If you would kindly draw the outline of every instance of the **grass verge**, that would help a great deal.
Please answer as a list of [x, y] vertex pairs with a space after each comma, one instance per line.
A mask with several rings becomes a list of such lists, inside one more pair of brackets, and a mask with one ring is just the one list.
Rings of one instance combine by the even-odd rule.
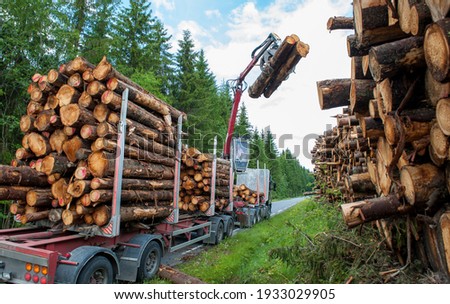
[[[252, 283], [272, 284], [277, 283], [343, 283], [349, 281], [360, 283], [382, 283], [387, 281], [397, 283], [417, 283], [423, 278], [416, 275], [423, 272], [420, 265], [413, 264], [403, 270], [395, 271], [390, 270], [400, 269], [389, 251], [385, 249], [383, 240], [379, 239], [377, 231], [369, 226], [360, 231], [345, 229], [339, 210], [334, 206], [310, 200], [305, 200], [287, 211], [223, 241], [220, 245], [209, 248], [197, 256], [179, 266], [180, 270], [209, 283], [239, 284]], [[388, 280], [379, 273], [383, 271], [388, 271]]]

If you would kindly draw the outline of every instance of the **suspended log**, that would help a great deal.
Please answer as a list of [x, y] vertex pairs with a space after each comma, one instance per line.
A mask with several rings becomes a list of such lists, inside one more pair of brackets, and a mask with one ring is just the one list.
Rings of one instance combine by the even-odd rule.
[[290, 55], [284, 65], [281, 66], [277, 73], [275, 77], [267, 88], [264, 92], [264, 97], [268, 98], [275, 92], [282, 82], [286, 80], [291, 72], [293, 72], [300, 59], [306, 57], [309, 52], [310, 48], [308, 44], [304, 43], [298, 40]]
[[442, 82], [450, 82], [450, 18], [446, 18], [438, 21], [427, 28], [424, 39], [424, 50], [426, 63], [431, 73], [436, 80]]
[[373, 79], [378, 82], [390, 77], [395, 76], [401, 69], [416, 70], [425, 67], [425, 60], [423, 44], [423, 37], [411, 37], [381, 45], [372, 47], [369, 53], [369, 66]]
[[[157, 164], [153, 164], [131, 159], [125, 159], [124, 164], [123, 177], [132, 177], [150, 179], [169, 179], [173, 178], [173, 168]], [[96, 177], [114, 176], [115, 166], [115, 155], [108, 153], [99, 151], [91, 154], [88, 159], [89, 171]]]
[[264, 91], [269, 84], [273, 77], [273, 76], [286, 61], [297, 41], [293, 36], [287, 36], [283, 41], [278, 49], [275, 53], [266, 64], [262, 72], [255, 81], [249, 88], [249, 96], [252, 98], [259, 98], [264, 92]]
[[48, 186], [47, 179], [45, 175], [29, 167], [24, 166], [18, 167], [9, 166], [5, 165], [0, 165], [0, 185], [5, 185], [28, 186], [43, 187]]
[[328, 109], [344, 106], [350, 105], [350, 95], [351, 79], [334, 79], [332, 80], [328, 80], [318, 81], [317, 84], [320, 108], [323, 110]]
[[352, 203], [342, 204], [341, 209], [344, 220], [346, 224], [349, 228], [353, 228], [365, 223], [380, 219], [388, 218], [389, 217], [402, 215], [412, 211], [412, 206], [402, 204], [395, 195], [388, 195], [390, 196], [380, 197]]

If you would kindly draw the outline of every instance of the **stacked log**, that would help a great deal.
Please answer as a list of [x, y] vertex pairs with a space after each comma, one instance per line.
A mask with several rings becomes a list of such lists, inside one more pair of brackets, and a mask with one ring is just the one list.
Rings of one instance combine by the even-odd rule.
[[247, 204], [254, 205], [258, 203], [258, 201], [264, 200], [264, 193], [260, 192], [258, 193], [257, 191], [250, 189], [247, 185], [243, 184], [239, 185], [235, 185], [233, 188], [233, 197], [234, 201], [240, 202], [244, 202], [245, 205], [249, 205]]
[[214, 200], [216, 211], [222, 211], [230, 204], [230, 160], [216, 158], [216, 168], [215, 185], [213, 185], [213, 169], [214, 155], [201, 152], [195, 148], [191, 147], [184, 150], [182, 154], [181, 180], [179, 208], [185, 212], [194, 213], [199, 211], [205, 213], [210, 208], [212, 199]]
[[[450, 266], [444, 258], [450, 250], [448, 239], [448, 212], [450, 161], [450, 126], [448, 116], [450, 112], [450, 21], [448, 1], [433, 0], [423, 1], [400, 0], [394, 5], [390, 1], [357, 0], [353, 1], [355, 32], [347, 37], [348, 55], [352, 58], [351, 75], [349, 79], [326, 80], [318, 82], [319, 102], [322, 109], [345, 107], [343, 113], [338, 116], [337, 126], [318, 137], [312, 153], [318, 192], [330, 200], [345, 200], [341, 207], [344, 220], [350, 228], [371, 222], [375, 223], [391, 248], [395, 250], [394, 240], [406, 237], [410, 245], [413, 230], [415, 239], [424, 248], [430, 265], [435, 270], [450, 276]], [[406, 225], [407, 235], [401, 234], [401, 229], [394, 229], [395, 225]], [[411, 246], [406, 249], [411, 257]], [[397, 252], [400, 257], [401, 249], [397, 248]], [[392, 237], [397, 232], [397, 238]]]
[[125, 146], [119, 153], [124, 153], [122, 190], [120, 194], [122, 203], [120, 213], [122, 222], [139, 221], [151, 221], [168, 216], [172, 210], [175, 161], [176, 124], [180, 116], [185, 118], [185, 114], [172, 107], [118, 72], [104, 57], [98, 65], [93, 65], [80, 57], [49, 71], [46, 75], [34, 74], [28, 89], [30, 99], [26, 114], [20, 119], [20, 127], [23, 133], [22, 147], [17, 150], [13, 166], [0, 166], [0, 199], [12, 199], [11, 212], [24, 223], [38, 221], [49, 226], [62, 224], [66, 227], [80, 227], [86, 225], [96, 225], [100, 227], [109, 223], [113, 198], [114, 176], [116, 172], [117, 142], [123, 91], [129, 89], [127, 108]]

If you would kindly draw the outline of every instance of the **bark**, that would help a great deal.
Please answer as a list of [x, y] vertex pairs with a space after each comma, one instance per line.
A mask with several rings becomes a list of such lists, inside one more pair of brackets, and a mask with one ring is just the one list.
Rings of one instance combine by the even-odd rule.
[[368, 55], [370, 48], [370, 46], [362, 46], [358, 45], [357, 39], [356, 35], [351, 35], [347, 36], [347, 52], [349, 57], [362, 56]]
[[44, 174], [40, 173], [33, 169], [29, 167], [15, 167], [3, 165], [0, 165], [0, 185], [5, 185], [28, 186], [43, 187], [48, 186], [47, 178]]
[[341, 205], [341, 209], [343, 216], [345, 222], [349, 228], [353, 228], [365, 223], [380, 219], [406, 214], [412, 210], [411, 206], [405, 205], [402, 204], [395, 195], [389, 195], [391, 196], [382, 197], [351, 203]]
[[351, 81], [350, 94], [350, 107], [351, 113], [357, 113], [363, 116], [369, 116], [369, 103], [372, 98], [373, 94], [373, 89], [376, 85], [373, 80], [368, 80], [356, 79]]
[[323, 110], [328, 109], [344, 106], [350, 105], [350, 95], [351, 79], [334, 79], [332, 80], [325, 80], [317, 82], [317, 87], [318, 91], [320, 108]]
[[440, 20], [445, 18], [448, 14], [450, 10], [450, 3], [446, 0], [425, 0], [425, 2], [429, 8], [432, 16], [433, 21], [436, 22]]
[[27, 204], [32, 207], [50, 207], [52, 204], [53, 198], [52, 193], [50, 189], [35, 189], [28, 191], [26, 197]]
[[17, 186], [0, 186], [0, 200], [21, 200], [25, 201], [26, 200], [26, 196], [28, 191], [32, 190], [32, 188], [31, 187]]
[[[130, 178], [134, 177], [138, 178], [159, 179], [169, 179], [173, 178], [173, 168], [157, 164], [153, 164], [130, 159], [125, 159], [124, 164], [123, 177]], [[99, 151], [91, 154], [88, 159], [88, 164], [90, 172], [96, 177], [113, 176], [115, 168], [115, 159], [114, 155], [109, 153]]]
[[19, 124], [20, 128], [23, 133], [32, 132], [33, 132], [37, 131], [36, 127], [34, 127], [35, 116], [26, 115], [22, 115]]
[[353, 18], [349, 17], [336, 16], [334, 17], [330, 17], [327, 22], [327, 30], [331, 31], [336, 30], [341, 30], [339, 29], [345, 30], [349, 30], [354, 29], [354, 25]]
[[360, 120], [360, 124], [363, 132], [363, 137], [366, 138], [371, 138], [376, 139], [384, 135], [384, 127], [383, 123], [380, 119], [376, 119], [369, 117], [365, 117]]
[[[122, 190], [121, 194], [121, 198], [122, 202], [134, 202], [143, 205], [161, 200], [164, 201], [173, 199], [173, 191], [161, 190], [154, 191], [144, 190]], [[92, 190], [90, 193], [90, 199], [92, 203], [107, 203], [112, 201], [113, 197], [113, 190]]]
[[62, 215], [63, 209], [61, 208], [53, 208], [55, 209], [51, 209], [48, 216], [49, 221], [54, 222], [52, 223], [57, 223], [61, 221], [62, 219]]
[[410, 204], [420, 208], [427, 207], [431, 204], [433, 199], [437, 199], [441, 196], [446, 185], [445, 182], [444, 173], [439, 168], [432, 164], [427, 163], [427, 164], [412, 166], [404, 166], [401, 171], [401, 183], [405, 188], [404, 196]]
[[[149, 127], [155, 128], [160, 131], [164, 131], [166, 129], [165, 126], [164, 121], [149, 112], [148, 111], [132, 102], [128, 101], [127, 110], [127, 117], [132, 119]], [[101, 99], [103, 103], [108, 105], [115, 110], [120, 109], [122, 97], [110, 90], [103, 94]]]
[[398, 123], [394, 116], [390, 115], [387, 115], [384, 122], [385, 126], [385, 135], [387, 140], [390, 145], [396, 145], [400, 140], [400, 136], [402, 132], [400, 128], [403, 128], [404, 140], [409, 143], [418, 140], [427, 135], [430, 134], [431, 126], [431, 122], [427, 122], [415, 121], [409, 119], [409, 117], [403, 117], [401, 126]]
[[450, 82], [450, 18], [447, 18], [430, 25], [426, 31], [424, 39], [424, 50], [426, 63], [431, 73], [436, 80], [442, 82]]
[[425, 67], [425, 60], [423, 44], [423, 37], [411, 37], [381, 45], [372, 47], [369, 53], [369, 65], [372, 76], [375, 81], [380, 82], [385, 79], [396, 75], [401, 69], [416, 70]]
[[45, 211], [41, 211], [32, 213], [28, 213], [21, 216], [20, 219], [21, 223], [24, 224], [31, 222], [35, 222], [41, 220], [47, 219], [50, 212], [50, 210], [43, 210]]
[[[122, 181], [122, 189], [127, 190], [155, 190], [164, 189], [168, 190], [173, 189], [174, 185], [173, 180], [158, 180], [136, 179], [130, 179], [124, 178]], [[114, 179], [112, 178], [93, 178], [90, 185], [93, 190], [102, 189], [113, 189]]]
[[365, 68], [366, 70], [363, 58], [368, 57], [366, 56], [353, 56], [355, 57], [351, 57], [351, 78], [352, 80], [359, 79], [372, 79], [372, 77], [370, 73], [366, 73]]
[[[124, 150], [124, 154], [126, 158], [135, 159], [147, 162], [161, 164], [168, 166], [175, 166], [175, 159], [167, 157], [146, 150], [131, 146], [125, 144]], [[95, 145], [95, 151], [103, 150], [111, 152], [115, 152], [117, 148], [117, 142], [115, 141], [104, 138], [98, 138], [93, 145]]]
[[296, 43], [297, 42], [295, 38], [291, 36], [287, 36], [283, 41], [278, 49], [275, 53], [266, 64], [262, 72], [258, 77], [254, 83], [249, 87], [249, 96], [252, 98], [259, 98], [263, 94], [265, 89], [276, 74], [280, 67], [286, 62], [288, 57]]
[[39, 113], [34, 121], [34, 126], [38, 131], [43, 132], [43, 131], [52, 132], [56, 129], [62, 128], [62, 124], [60, 118], [55, 112], [54, 110], [45, 110]]
[[158, 275], [162, 278], [168, 280], [173, 283], [178, 284], [204, 284], [206, 283], [197, 278], [188, 275], [174, 268], [170, 267], [166, 265], [161, 265], [159, 269]]
[[410, 14], [410, 26], [411, 34], [415, 36], [420, 35], [420, 36], [424, 35], [426, 27], [426, 26], [432, 22], [431, 13], [427, 5], [423, 2], [421, 3], [416, 3], [411, 7]]
[[289, 76], [289, 74], [293, 72], [300, 59], [306, 57], [310, 49], [309, 45], [298, 40], [292, 52], [288, 58], [285, 64], [281, 66], [276, 75], [276, 76], [264, 92], [264, 96], [268, 98], [274, 93], [284, 80], [285, 81]]

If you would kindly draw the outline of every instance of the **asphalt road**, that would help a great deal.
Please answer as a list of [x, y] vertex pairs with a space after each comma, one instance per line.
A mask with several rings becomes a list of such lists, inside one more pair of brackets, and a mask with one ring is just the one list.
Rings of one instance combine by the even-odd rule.
[[[204, 250], [206, 245], [201, 244], [203, 243], [197, 243], [172, 253], [168, 253], [163, 257], [162, 262], [164, 264], [172, 267], [183, 262], [183, 260], [189, 258], [189, 256], [194, 256], [203, 250]], [[283, 212], [307, 198], [305, 197], [299, 197], [273, 202], [272, 205], [272, 211], [271, 215], [274, 216]], [[245, 231], [245, 229], [236, 228], [233, 234], [237, 233], [241, 231]]]

